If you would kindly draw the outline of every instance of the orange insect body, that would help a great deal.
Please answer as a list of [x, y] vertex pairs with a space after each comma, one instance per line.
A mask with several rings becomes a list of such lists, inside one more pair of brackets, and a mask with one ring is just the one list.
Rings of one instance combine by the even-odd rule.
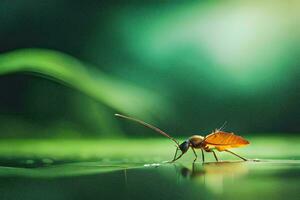
[[[172, 161], [173, 162], [181, 158], [183, 154], [187, 152], [189, 148], [193, 148], [192, 149], [195, 155], [195, 160], [197, 159], [197, 155], [194, 149], [201, 149], [202, 155], [202, 161], [204, 162], [204, 151], [208, 152], [212, 152], [217, 162], [218, 159], [214, 150], [215, 148], [219, 151], [225, 151], [234, 155], [246, 161], [247, 159], [240, 156], [232, 152], [228, 149], [240, 147], [250, 143], [245, 139], [240, 136], [235, 135], [234, 133], [230, 133], [219, 130], [221, 129], [217, 129], [212, 133], [205, 137], [198, 135], [192, 136], [180, 144], [179, 142], [169, 135], [163, 131], [149, 124], [138, 119], [118, 114], [115, 114], [116, 116], [127, 119], [133, 121], [143, 125], [167, 137], [175, 142], [177, 147], [174, 157]], [[178, 157], [176, 156], [179, 149], [182, 153]]]

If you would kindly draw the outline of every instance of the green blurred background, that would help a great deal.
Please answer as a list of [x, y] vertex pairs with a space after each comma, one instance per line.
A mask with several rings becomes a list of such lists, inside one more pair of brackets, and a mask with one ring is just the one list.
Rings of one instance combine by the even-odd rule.
[[228, 122], [226, 130], [242, 134], [277, 133], [299, 133], [299, 100], [300, 96], [299, 79], [299, 2], [293, 1], [131, 1], [55, 0], [49, 1], [26, 0], [1, 0], [0, 8], [0, 137], [7, 138], [83, 138], [152, 137], [159, 136], [135, 124], [115, 119], [113, 113], [122, 113], [142, 119], [154, 124], [172, 135], [185, 137], [194, 134], [208, 134], [212, 129], [220, 127], [224, 121]]
[[[158, 199], [242, 199], [299, 199], [300, 161], [299, 101], [300, 97], [299, 79], [300, 33], [299, 25], [300, 1], [261, 0], [195, 1], [142, 1], [51, 0], [47, 1], [29, 0], [0, 0], [0, 199], [38, 200], [43, 199]], [[212, 153], [205, 153], [205, 164], [200, 159], [194, 164], [194, 153], [190, 151], [174, 164], [164, 163], [172, 158], [175, 148], [172, 142], [153, 131], [131, 122], [116, 118], [113, 113], [121, 113], [145, 120], [181, 140], [193, 134], [206, 135], [227, 121], [226, 131], [232, 131], [246, 138], [252, 144], [244, 148], [237, 148], [232, 150], [250, 161], [242, 162], [226, 152], [216, 153], [222, 162], [215, 162]]]

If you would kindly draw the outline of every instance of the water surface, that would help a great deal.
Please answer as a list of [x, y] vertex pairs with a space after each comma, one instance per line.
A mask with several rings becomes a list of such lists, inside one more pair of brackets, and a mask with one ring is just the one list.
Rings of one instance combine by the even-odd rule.
[[[101, 141], [97, 142], [87, 141], [4, 141], [0, 148], [1, 163], [0, 172], [0, 199], [20, 199], [25, 200], [46, 199], [160, 199], [268, 199], [299, 199], [300, 193], [300, 174], [299, 147], [295, 146], [293, 151], [288, 151], [286, 142], [280, 138], [272, 138], [273, 143], [264, 143], [262, 138], [252, 138], [256, 143], [246, 148], [235, 151], [249, 158], [258, 158], [244, 162], [236, 159], [230, 155], [218, 154], [223, 161], [215, 163], [212, 155], [208, 154], [206, 156], [208, 162], [203, 164], [200, 160], [193, 164], [193, 153], [189, 153], [178, 162], [174, 163], [164, 163], [172, 156], [174, 148], [166, 140], [150, 140], [144, 141], [131, 140], [121, 145], [118, 141]], [[300, 140], [296, 139], [292, 142], [296, 143]], [[124, 147], [120, 152], [120, 145]], [[267, 151], [264, 155], [262, 151]]]

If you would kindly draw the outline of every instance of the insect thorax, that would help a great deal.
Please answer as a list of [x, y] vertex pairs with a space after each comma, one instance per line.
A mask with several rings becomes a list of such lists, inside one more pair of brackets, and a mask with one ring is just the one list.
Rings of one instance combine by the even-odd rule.
[[193, 147], [196, 148], [200, 148], [202, 144], [200, 143], [203, 141], [204, 137], [199, 135], [194, 135], [192, 136], [188, 139]]

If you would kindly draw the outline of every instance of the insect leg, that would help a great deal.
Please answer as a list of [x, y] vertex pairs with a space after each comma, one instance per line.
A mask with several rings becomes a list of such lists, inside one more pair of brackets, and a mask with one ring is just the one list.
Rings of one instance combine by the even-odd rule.
[[180, 158], [181, 158], [184, 153], [183, 153], [181, 154], [177, 157], [177, 158], [172, 160], [171, 162], [174, 162]]
[[231, 151], [227, 150], [225, 150], [225, 151], [230, 153], [240, 158], [245, 161], [247, 161], [247, 159], [242, 157], [243, 156], [240, 156], [237, 154]]
[[192, 149], [194, 153], [195, 156], [194, 163], [197, 159], [197, 155], [193, 147], [192, 148]]
[[193, 162], [192, 165], [192, 175], [194, 172], [195, 166], [195, 162]]
[[202, 148], [201, 147], [202, 157], [202, 161], [204, 164], [205, 161], [204, 152]]
[[213, 150], [210, 151], [212, 151], [215, 158], [218, 163], [219, 161], [216, 154]]
[[177, 147], [175, 153], [173, 160], [171, 162], [175, 161], [177, 155], [178, 149]]

